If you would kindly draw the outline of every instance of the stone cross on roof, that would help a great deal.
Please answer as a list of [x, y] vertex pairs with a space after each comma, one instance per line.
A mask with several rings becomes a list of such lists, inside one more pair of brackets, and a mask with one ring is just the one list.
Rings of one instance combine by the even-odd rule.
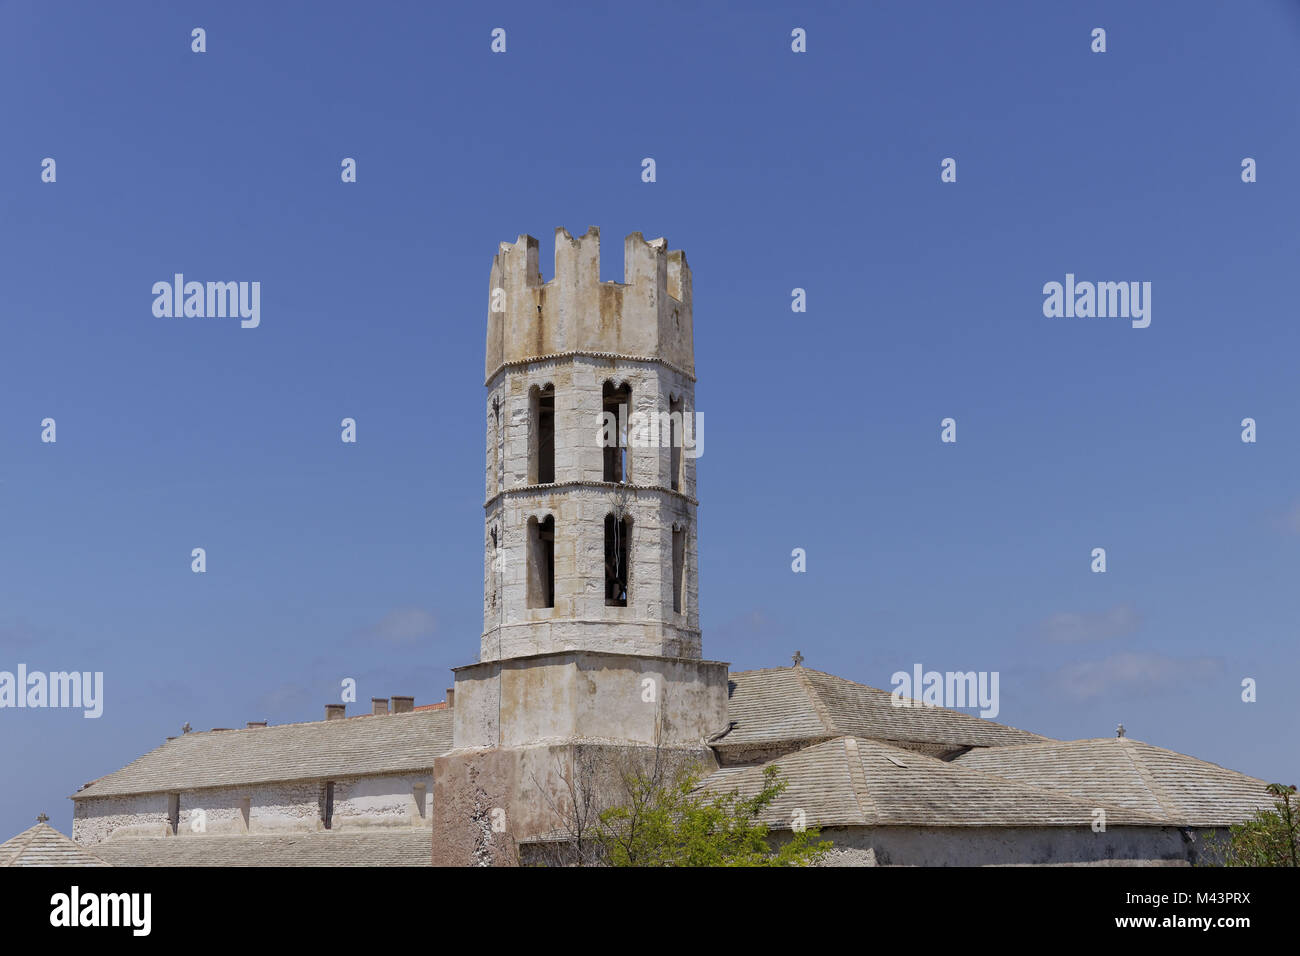
[[804, 659], [803, 655], [797, 650], [796, 651], [792, 658], [793, 666], [797, 667], [801, 666]]
[[1125, 737], [1126, 732], [1123, 724], [1121, 722], [1117, 727], [1116, 736], [1120, 738]]
[[37, 823], [43, 823], [47, 822], [49, 818], [46, 814], [42, 812], [38, 815], [37, 819]]

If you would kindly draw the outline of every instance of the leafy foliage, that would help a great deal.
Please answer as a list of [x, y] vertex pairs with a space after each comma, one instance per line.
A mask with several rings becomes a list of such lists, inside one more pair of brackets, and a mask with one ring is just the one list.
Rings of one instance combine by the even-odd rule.
[[1271, 811], [1258, 811], [1252, 820], [1231, 827], [1229, 841], [1219, 846], [1225, 866], [1272, 867], [1278, 866], [1300, 867], [1300, 801], [1295, 800], [1297, 787], [1271, 783], [1268, 788], [1269, 793], [1279, 798]]
[[627, 802], [600, 812], [597, 839], [606, 861], [613, 866], [806, 866], [817, 862], [831, 849], [830, 841], [819, 841], [820, 831], [814, 828], [792, 833], [792, 837], [775, 848], [768, 842], [768, 827], [758, 818], [788, 786], [774, 765], [765, 768], [762, 789], [752, 797], [740, 798], [738, 791], [720, 794], [700, 790], [701, 771], [695, 767], [682, 767], [670, 775], [630, 773], [623, 776]]

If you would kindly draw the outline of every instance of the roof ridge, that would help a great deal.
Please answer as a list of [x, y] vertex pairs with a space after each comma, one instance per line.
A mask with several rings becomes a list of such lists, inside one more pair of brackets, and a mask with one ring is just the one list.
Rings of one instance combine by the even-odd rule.
[[[0, 867], [16, 866], [31, 851], [35, 851], [37, 860], [47, 860], [47, 853], [66, 854], [69, 848], [75, 850], [82, 856], [104, 865], [109, 864], [84, 846], [45, 822], [40, 822], [0, 845]], [[85, 865], [81, 863], [68, 864], [65, 859], [60, 864], [41, 862], [35, 865]]]
[[[1144, 818], [1154, 823], [1169, 823], [1144, 811], [1125, 808], [1112, 804], [1075, 796], [1066, 791], [1043, 786], [1039, 784], [1003, 777], [989, 771], [957, 762], [940, 760], [925, 754], [908, 751], [866, 738], [864, 742], [899, 750], [909, 757], [919, 757], [925, 760], [957, 771], [963, 774], [972, 773], [1046, 797], [1050, 797], [1055, 801], [1083, 807], [1104, 809], [1107, 813], [1128, 814]], [[1001, 750], [1007, 748], [988, 748]]]
[[861, 757], [857, 744], [857, 738], [847, 735], [842, 738], [848, 762], [851, 787], [863, 819], [863, 824], [869, 826], [877, 824], [880, 819], [880, 814], [867, 784]]
[[802, 671], [805, 669], [801, 666], [791, 668], [798, 683], [809, 699], [817, 717], [827, 732], [835, 736], [844, 735], [844, 731], [837, 727], [824, 700], [817, 689]]
[[[174, 741], [219, 733], [224, 734], [242, 734], [278, 730], [287, 728], [329, 723], [337, 723], [338, 719], [319, 718], [313, 720], [293, 721], [259, 727], [228, 728], [224, 730], [212, 729], [205, 731], [194, 731], [170, 738], [161, 746], [166, 746]], [[444, 708], [438, 708], [434, 705], [421, 705], [408, 711], [383, 714], [363, 713], [348, 715], [342, 719], [349, 720], [361, 717], [405, 717], [416, 716]]]
[[31, 843], [43, 823], [38, 823], [0, 844], [0, 850], [3, 850], [5, 855], [0, 856], [0, 865], [8, 866], [7, 861], [11, 859], [15, 860], [19, 858]]
[[1138, 759], [1134, 752], [1134, 747], [1126, 744], [1119, 747], [1128, 759], [1139, 779], [1151, 797], [1162, 810], [1169, 821], [1174, 822], [1186, 815], [1175, 811], [1176, 807], [1163, 787], [1156, 781], [1154, 776], [1144, 762]]
[[1133, 744], [1188, 760], [1222, 771], [1235, 774], [1256, 780], [1267, 785], [1269, 781], [1247, 774], [1232, 769], [1197, 757], [1134, 738], [1123, 738]]

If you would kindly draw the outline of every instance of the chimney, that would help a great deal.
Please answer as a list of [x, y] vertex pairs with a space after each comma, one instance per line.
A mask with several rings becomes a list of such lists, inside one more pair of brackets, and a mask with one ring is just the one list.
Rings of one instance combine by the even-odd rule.
[[413, 712], [414, 707], [414, 696], [392, 696], [392, 712], [396, 714]]
[[346, 705], [342, 704], [327, 704], [325, 707], [325, 721], [341, 719], [345, 718]]
[[264, 720], [262, 721], [250, 721], [246, 723], [246, 728], [263, 728], [268, 726], [268, 722]]
[[387, 698], [378, 698], [376, 697], [372, 699], [372, 715], [387, 715], [389, 711], [388, 706], [389, 702]]
[[453, 708], [454, 704], [454, 688], [448, 688], [446, 691], [446, 695], [445, 699], [448, 708]]

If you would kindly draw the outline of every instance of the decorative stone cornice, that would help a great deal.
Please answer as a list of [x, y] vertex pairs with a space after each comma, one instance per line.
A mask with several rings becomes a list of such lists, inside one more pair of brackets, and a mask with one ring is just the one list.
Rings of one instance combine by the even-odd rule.
[[614, 491], [627, 490], [634, 492], [657, 492], [682, 499], [697, 507], [700, 502], [694, 497], [661, 485], [646, 485], [630, 483], [578, 480], [540, 484], [523, 485], [505, 489], [487, 499], [484, 504], [485, 509], [489, 508], [499, 499], [506, 497], [522, 497], [530, 495], [542, 495], [574, 488], [590, 488]]
[[676, 372], [693, 382], [697, 380], [694, 373], [660, 357], [634, 355], [611, 352], [604, 352], [581, 350], [570, 350], [562, 352], [550, 353], [526, 358], [507, 361], [497, 366], [485, 381], [485, 387], [490, 387], [493, 381], [506, 369], [526, 366], [543, 362], [569, 360], [579, 357], [593, 358], [620, 361], [657, 364]]

